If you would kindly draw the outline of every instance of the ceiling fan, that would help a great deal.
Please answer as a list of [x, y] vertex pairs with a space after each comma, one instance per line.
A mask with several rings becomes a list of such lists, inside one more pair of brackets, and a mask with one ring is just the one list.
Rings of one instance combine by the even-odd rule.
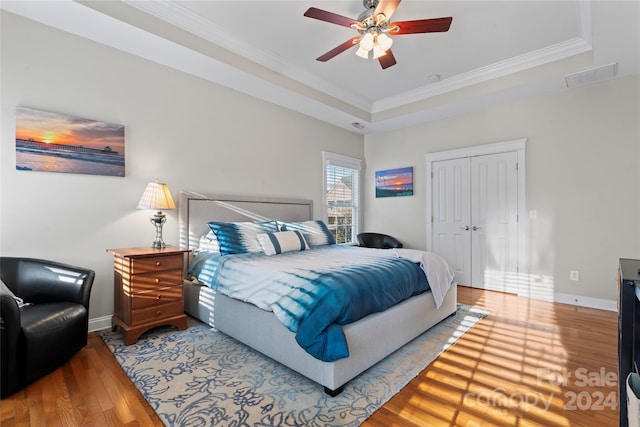
[[358, 44], [359, 48], [356, 54], [361, 57], [366, 58], [372, 57], [377, 59], [383, 69], [395, 65], [396, 61], [390, 48], [393, 42], [390, 36], [420, 33], [445, 32], [449, 30], [453, 17], [392, 22], [388, 22], [401, 0], [363, 0], [363, 4], [366, 10], [359, 15], [357, 19], [353, 19], [327, 11], [312, 7], [305, 12], [304, 16], [355, 29], [360, 35], [352, 38], [317, 58], [318, 61], [325, 62], [341, 53]]

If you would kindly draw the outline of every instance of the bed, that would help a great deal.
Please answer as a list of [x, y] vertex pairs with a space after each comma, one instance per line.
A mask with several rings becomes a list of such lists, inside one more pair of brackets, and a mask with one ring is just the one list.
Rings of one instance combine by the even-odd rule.
[[[348, 347], [348, 356], [330, 361], [323, 361], [313, 356], [296, 341], [296, 334], [283, 325], [273, 312], [225, 295], [188, 277], [184, 282], [185, 311], [190, 315], [294, 370], [323, 386], [327, 394], [334, 395], [340, 393], [347, 382], [379, 361], [456, 311], [456, 287], [454, 281], [438, 296], [435, 288], [411, 297], [381, 312], [374, 313], [340, 328]], [[179, 246], [196, 251], [201, 243], [201, 238], [210, 231], [209, 222], [254, 222], [276, 220], [280, 223], [298, 223], [313, 220], [313, 201], [302, 199], [272, 198], [202, 194], [193, 192], [181, 192], [179, 196]], [[407, 254], [419, 253], [408, 250]], [[191, 253], [190, 263], [195, 259]]]

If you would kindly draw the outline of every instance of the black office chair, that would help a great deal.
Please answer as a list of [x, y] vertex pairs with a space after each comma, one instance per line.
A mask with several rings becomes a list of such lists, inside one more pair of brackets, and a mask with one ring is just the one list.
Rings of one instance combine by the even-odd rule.
[[[88, 315], [90, 294], [95, 275], [95, 271], [51, 261], [29, 258], [0, 257], [0, 397], [4, 398], [23, 388], [40, 378], [50, 373], [69, 360], [88, 343]], [[27, 305], [20, 305], [19, 300], [24, 301]]]
[[357, 239], [359, 247], [377, 248], [382, 249], [399, 248], [403, 247], [402, 243], [395, 238], [391, 236], [385, 234], [377, 233], [368, 232], [364, 233], [357, 234]]

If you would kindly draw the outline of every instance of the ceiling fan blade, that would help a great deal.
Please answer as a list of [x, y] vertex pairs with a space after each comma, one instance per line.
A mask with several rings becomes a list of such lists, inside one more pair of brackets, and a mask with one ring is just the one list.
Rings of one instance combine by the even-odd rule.
[[384, 69], [388, 68], [396, 64], [396, 61], [391, 49], [388, 49], [385, 55], [382, 56], [378, 58], [380, 64], [383, 70]]
[[315, 59], [318, 61], [325, 62], [343, 52], [356, 45], [359, 41], [361, 37], [357, 36], [350, 39], [333, 49]]
[[385, 18], [379, 23], [381, 24], [385, 22], [388, 22], [401, 0], [380, 0], [374, 12], [373, 16], [376, 20], [379, 14], [383, 14]]
[[439, 18], [418, 20], [394, 22], [389, 24], [389, 34], [393, 35], [438, 32], [445, 32], [449, 30], [452, 21], [452, 17], [448, 17], [444, 18]]
[[350, 18], [327, 11], [311, 7], [304, 14], [304, 16], [339, 25], [351, 28], [353, 25], [357, 25], [359, 22], [351, 18]]

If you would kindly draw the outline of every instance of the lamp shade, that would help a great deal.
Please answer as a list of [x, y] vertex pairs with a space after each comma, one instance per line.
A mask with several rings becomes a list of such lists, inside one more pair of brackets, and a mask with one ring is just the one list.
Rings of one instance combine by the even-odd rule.
[[392, 38], [383, 33], [381, 33], [377, 36], [376, 41], [376, 43], [380, 50], [385, 51], [385, 52], [392, 46], [393, 42]]
[[148, 184], [137, 206], [138, 209], [169, 210], [175, 209], [175, 205], [168, 187], [165, 183], [159, 183], [157, 180]]
[[374, 37], [372, 33], [368, 32], [361, 38], [359, 45], [360, 43], [360, 47], [366, 51], [370, 51], [374, 46]]
[[364, 59], [367, 59], [369, 55], [369, 51], [366, 50], [361, 47], [360, 46], [356, 52], [356, 55]]
[[382, 56], [386, 55], [386, 51], [385, 51], [378, 46], [376, 45], [373, 50], [373, 58], [376, 59], [381, 57]]

